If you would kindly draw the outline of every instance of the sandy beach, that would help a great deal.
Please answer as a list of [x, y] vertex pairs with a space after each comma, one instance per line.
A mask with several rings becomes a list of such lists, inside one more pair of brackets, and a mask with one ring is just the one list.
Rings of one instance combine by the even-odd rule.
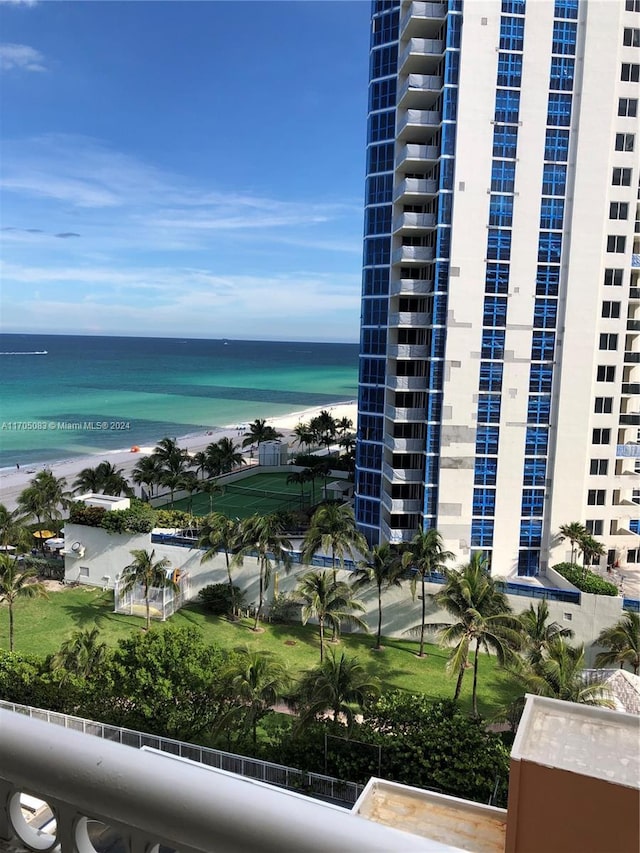
[[[16, 508], [18, 496], [38, 471], [48, 468], [58, 477], [66, 477], [68, 489], [82, 469], [98, 465], [101, 461], [106, 460], [122, 470], [125, 476], [129, 477], [132, 470], [142, 456], [150, 454], [155, 449], [153, 445], [141, 447], [139, 451], [132, 453], [130, 448], [100, 452], [67, 460], [58, 461], [13, 469], [6, 469], [2, 472], [0, 480], [0, 502], [10, 510]], [[308, 409], [273, 418], [268, 418], [267, 423], [282, 433], [283, 441], [287, 441], [296, 451], [299, 445], [293, 444], [292, 431], [299, 422], [307, 423], [324, 409], [328, 410], [337, 421], [345, 417], [352, 420], [355, 430], [357, 415], [357, 405], [354, 400], [327, 406]], [[230, 437], [236, 444], [241, 445], [244, 430], [239, 431], [238, 426], [246, 427], [246, 424], [234, 424], [221, 428], [206, 430], [178, 437], [178, 442], [181, 447], [187, 448], [189, 453], [194, 453], [204, 449], [207, 445], [224, 437]], [[159, 440], [165, 436], [157, 436]]]

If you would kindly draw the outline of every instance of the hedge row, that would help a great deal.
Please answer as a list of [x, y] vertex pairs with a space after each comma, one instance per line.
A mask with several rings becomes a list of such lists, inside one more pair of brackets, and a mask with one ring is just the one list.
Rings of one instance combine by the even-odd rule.
[[564, 562], [551, 567], [581, 591], [588, 593], [610, 596], [617, 596], [619, 593], [617, 587], [613, 584], [605, 580], [590, 570], [571, 563]]

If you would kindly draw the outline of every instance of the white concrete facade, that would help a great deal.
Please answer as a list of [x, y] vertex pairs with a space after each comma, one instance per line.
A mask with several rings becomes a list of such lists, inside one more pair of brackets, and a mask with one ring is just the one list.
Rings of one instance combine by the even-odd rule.
[[[442, 4], [399, 2], [392, 218], [379, 509], [379, 524], [366, 501], [374, 503], [375, 442], [361, 430], [356, 499], [357, 520], [370, 541], [409, 541], [418, 527], [436, 527], [458, 561], [467, 561], [472, 551], [484, 551], [498, 575], [537, 574], [566, 558], [567, 546], [558, 542], [558, 527], [579, 520], [605, 548], [601, 563], [640, 563], [640, 442], [640, 218], [638, 203], [640, 133], [639, 114], [640, 13], [631, 0], [529, 0], [525, 3], [479, 0]], [[367, 363], [367, 238], [366, 230], [361, 361]], [[406, 185], [422, 178], [440, 187], [434, 194], [407, 194]], [[451, 195], [450, 248], [437, 243], [448, 226], [441, 199]], [[361, 375], [360, 417], [371, 421], [370, 395]], [[495, 431], [495, 447], [481, 449], [479, 436], [484, 427]], [[455, 149], [447, 154], [443, 141], [446, 128], [455, 128]], [[431, 248], [433, 261], [407, 255], [419, 245]], [[509, 286], [491, 284], [489, 270], [499, 267]], [[489, 388], [481, 371], [500, 370], [500, 381]], [[501, 184], [495, 174], [503, 165], [512, 170], [512, 181]], [[513, 132], [512, 151], [499, 144], [499, 133]], [[442, 352], [431, 344], [444, 321]], [[435, 303], [446, 298], [446, 319], [439, 318]], [[433, 363], [442, 360], [442, 380], [434, 379]], [[370, 135], [379, 115], [370, 103]], [[538, 369], [545, 372], [546, 386], [535, 385]], [[545, 435], [544, 445], [534, 446], [535, 431]], [[504, 70], [510, 61], [519, 64], [517, 75]], [[419, 208], [433, 217], [413, 222]], [[487, 319], [496, 306], [504, 313], [496, 320]], [[436, 124], [425, 132], [424, 117]], [[457, 51], [459, 70], [450, 70]], [[447, 113], [447, 94], [456, 107]], [[439, 440], [430, 446], [430, 429]], [[498, 343], [489, 353], [488, 339]]]

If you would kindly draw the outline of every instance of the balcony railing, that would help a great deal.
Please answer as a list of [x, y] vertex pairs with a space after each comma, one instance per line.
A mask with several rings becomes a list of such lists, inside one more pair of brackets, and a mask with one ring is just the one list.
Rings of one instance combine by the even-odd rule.
[[625, 413], [619, 415], [619, 421], [620, 425], [627, 426], [640, 426], [640, 413]]
[[432, 280], [416, 279], [392, 279], [390, 283], [390, 295], [426, 295], [433, 291], [434, 284]]
[[390, 357], [416, 359], [426, 359], [429, 354], [429, 347], [425, 344], [397, 344], [388, 346], [388, 353]]
[[426, 263], [432, 261], [435, 256], [435, 249], [430, 246], [401, 246], [392, 251], [391, 260], [391, 264], [405, 264]]
[[418, 72], [422, 70], [421, 63], [426, 58], [439, 59], [445, 51], [445, 42], [437, 39], [411, 38], [399, 57], [398, 66], [398, 70], [403, 71], [408, 70], [409, 64]]
[[640, 363], [640, 352], [632, 351], [628, 351], [624, 353], [624, 363], [633, 363], [635, 364]]
[[396, 158], [395, 165], [397, 169], [403, 164], [409, 165], [413, 163], [422, 165], [426, 162], [434, 162], [438, 160], [440, 156], [440, 150], [437, 146], [427, 145], [422, 145], [415, 143], [408, 143], [401, 148]]
[[640, 331], [640, 319], [627, 319], [626, 327], [628, 331]]
[[394, 193], [394, 200], [398, 200], [404, 196], [416, 197], [425, 196], [432, 196], [438, 194], [438, 186], [437, 181], [431, 179], [407, 178], [399, 183]]
[[640, 268], [640, 254], [633, 253], [631, 257], [631, 267], [634, 268]]
[[393, 222], [392, 228], [393, 232], [411, 229], [430, 229], [436, 227], [436, 218], [435, 214], [409, 212], [405, 212], [396, 217]]
[[[282, 853], [290, 850], [299, 853], [315, 853], [327, 849], [360, 853], [364, 850], [379, 851], [447, 850], [451, 848], [369, 821], [338, 807], [228, 773], [155, 753], [135, 749], [65, 728], [52, 729], [49, 724], [4, 709], [0, 713], [0, 836], [8, 840], [17, 838], [32, 849], [43, 851], [57, 849], [64, 853], [95, 850], [90, 838], [90, 829], [97, 824], [109, 829], [130, 851], [157, 850], [159, 845], [187, 853]], [[55, 831], [42, 832], [24, 821], [19, 796], [23, 790], [47, 803], [55, 816]]]
[[400, 25], [400, 33], [403, 34], [411, 24], [418, 28], [422, 20], [437, 21], [439, 25], [447, 14], [447, 8], [446, 4], [427, 2], [412, 2], [408, 11], [402, 19]]
[[383, 475], [391, 482], [397, 482], [402, 483], [406, 482], [417, 483], [422, 483], [424, 478], [424, 471], [416, 469], [394, 469], [393, 466], [387, 463], [383, 463]]

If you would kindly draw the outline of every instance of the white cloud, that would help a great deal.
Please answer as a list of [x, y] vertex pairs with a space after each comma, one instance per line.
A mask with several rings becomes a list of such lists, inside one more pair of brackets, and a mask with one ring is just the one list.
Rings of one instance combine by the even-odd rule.
[[0, 70], [6, 71], [14, 69], [20, 69], [35, 72], [43, 72], [47, 70], [45, 63], [45, 57], [38, 50], [26, 45], [7, 43], [2, 43], [0, 46]]

